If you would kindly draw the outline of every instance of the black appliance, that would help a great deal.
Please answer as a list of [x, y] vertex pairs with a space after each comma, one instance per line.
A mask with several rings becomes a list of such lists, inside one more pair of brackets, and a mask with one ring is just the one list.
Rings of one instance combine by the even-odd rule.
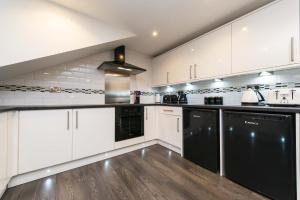
[[145, 69], [141, 68], [125, 62], [126, 61], [125, 52], [125, 46], [120, 46], [116, 48], [114, 52], [114, 61], [106, 61], [101, 64], [98, 68], [100, 70], [104, 70], [109, 73], [125, 74], [130, 75], [136, 75], [146, 71]]
[[225, 171], [226, 177], [240, 184], [266, 196], [273, 199], [280, 200], [296, 200], [296, 165], [295, 161], [296, 157], [295, 142], [295, 115], [283, 114], [254, 113], [248, 112], [224, 111], [224, 139], [225, 145]]
[[163, 103], [172, 104], [177, 104], [178, 102], [178, 96], [176, 95], [164, 95], [163, 98]]
[[188, 103], [186, 94], [182, 91], [178, 91], [178, 103], [181, 104], [187, 104]]
[[223, 105], [223, 97], [219, 96], [215, 97], [204, 97], [204, 104], [207, 105]]
[[116, 122], [115, 133], [115, 140], [116, 142], [124, 140], [142, 136], [144, 135], [144, 107], [142, 106], [117, 106], [116, 109], [115, 118]]
[[185, 158], [195, 163], [216, 173], [219, 171], [219, 162], [220, 158], [219, 153], [219, 110], [214, 110], [190, 108], [183, 108], [183, 134], [184, 132], [183, 150], [184, 158]]
[[140, 104], [140, 98], [141, 92], [139, 91], [134, 91], [134, 96], [135, 96], [134, 100], [134, 104]]

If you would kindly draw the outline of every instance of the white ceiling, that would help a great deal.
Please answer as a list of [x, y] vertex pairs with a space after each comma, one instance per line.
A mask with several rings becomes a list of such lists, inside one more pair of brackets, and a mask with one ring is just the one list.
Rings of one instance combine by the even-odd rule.
[[[134, 32], [137, 36], [123, 42], [130, 48], [143, 53], [154, 56], [166, 51], [215, 28], [245, 14], [273, 0], [86, 0], [82, 1], [74, 0], [49, 0], [66, 7], [78, 11], [82, 13], [96, 18], [106, 23], [120, 27]], [[151, 36], [152, 30], [157, 30], [159, 34], [155, 39]]]

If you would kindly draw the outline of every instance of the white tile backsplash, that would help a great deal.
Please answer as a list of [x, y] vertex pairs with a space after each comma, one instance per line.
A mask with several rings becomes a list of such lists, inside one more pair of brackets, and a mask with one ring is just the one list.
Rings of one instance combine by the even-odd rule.
[[[106, 52], [100, 53], [82, 59], [32, 72], [9, 80], [2, 80], [0, 83], [2, 85], [33, 86], [37, 86], [45, 88], [56, 87], [62, 88], [79, 89], [105, 90], [105, 79], [104, 72], [97, 69], [100, 64], [105, 61], [112, 60], [113, 58], [113, 51], [108, 51]], [[0, 105], [49, 105], [98, 104], [105, 104], [105, 95], [103, 94], [65, 93], [67, 92], [56, 93], [44, 92], [0, 91]], [[151, 91], [151, 58], [136, 52], [129, 50], [126, 54], [128, 57], [127, 61], [147, 69], [146, 73], [132, 77], [132, 86], [131, 90]], [[147, 96], [141, 98], [141, 102], [150, 103], [154, 102], [153, 98]]]

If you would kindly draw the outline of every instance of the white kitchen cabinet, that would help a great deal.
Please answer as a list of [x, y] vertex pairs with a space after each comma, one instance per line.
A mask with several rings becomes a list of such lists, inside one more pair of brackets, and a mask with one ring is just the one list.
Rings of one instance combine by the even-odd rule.
[[8, 144], [7, 146], [8, 141], [7, 122], [7, 113], [0, 113], [0, 197], [4, 191], [6, 187], [8, 177], [7, 174], [7, 155]]
[[160, 56], [154, 58], [152, 62], [152, 73], [153, 71], [152, 77], [152, 81], [154, 86], [160, 86], [167, 85], [169, 81], [169, 63], [167, 62], [170, 62], [169, 56], [168, 54], [164, 54]]
[[182, 148], [182, 108], [172, 107], [159, 107], [160, 111], [158, 112], [159, 134], [159, 139], [180, 149]]
[[193, 41], [194, 45], [194, 57], [193, 59], [195, 63], [194, 68], [195, 79], [201, 79], [215, 77], [219, 77], [225, 75], [231, 74], [231, 25], [227, 25], [200, 37]]
[[19, 116], [19, 173], [23, 173], [40, 169], [70, 161], [72, 160], [72, 110], [46, 110], [24, 111], [20, 111]]
[[115, 131], [115, 108], [94, 108], [92, 109], [81, 109], [73, 110], [73, 128], [74, 132], [73, 141], [73, 159], [77, 159], [94, 155], [113, 150], [114, 149]]
[[264, 8], [257, 11], [232, 23], [232, 73], [238, 73], [259, 70], [299, 63], [299, 0], [281, 0], [269, 5]]
[[157, 110], [156, 106], [145, 106], [144, 109], [144, 131], [145, 141], [150, 141], [156, 139], [158, 139], [157, 122]]
[[10, 178], [18, 174], [18, 155], [19, 135], [19, 131], [18, 126], [19, 118], [18, 120], [19, 114], [19, 112], [17, 111], [11, 111], [7, 113], [7, 125], [8, 139], [7, 146], [8, 144], [7, 155], [8, 159], [7, 160], [7, 176]]
[[191, 62], [190, 46], [188, 45], [184, 45], [172, 50], [169, 54], [169, 58], [170, 60], [168, 64], [169, 64], [169, 82], [170, 84], [181, 83], [189, 81], [193, 79], [193, 74]]

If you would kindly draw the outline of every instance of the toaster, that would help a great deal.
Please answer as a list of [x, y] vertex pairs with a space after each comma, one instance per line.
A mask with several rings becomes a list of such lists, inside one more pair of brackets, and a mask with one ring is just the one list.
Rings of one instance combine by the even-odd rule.
[[273, 89], [268, 92], [267, 100], [267, 104], [277, 106], [275, 105], [284, 106], [299, 106], [300, 104], [300, 88], [286, 88], [284, 89]]

